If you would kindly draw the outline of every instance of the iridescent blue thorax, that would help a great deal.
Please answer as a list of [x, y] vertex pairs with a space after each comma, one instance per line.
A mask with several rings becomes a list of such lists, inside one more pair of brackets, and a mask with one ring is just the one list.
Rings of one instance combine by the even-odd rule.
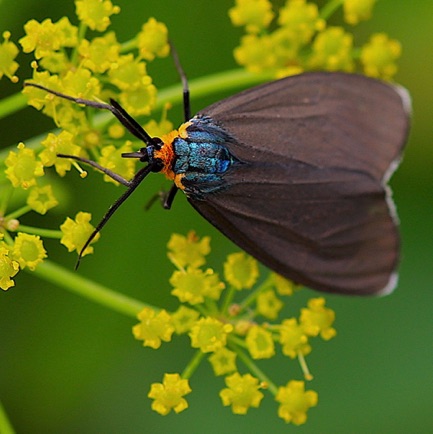
[[173, 162], [172, 169], [175, 175], [181, 179], [181, 183], [186, 194], [196, 199], [201, 199], [207, 194], [212, 193], [224, 187], [224, 175], [230, 168], [234, 164], [240, 163], [229, 151], [226, 145], [234, 139], [220, 127], [214, 124], [212, 120], [208, 117], [195, 117], [190, 120], [186, 129], [187, 135], [186, 137], [179, 136], [173, 139], [172, 145], [175, 157]]

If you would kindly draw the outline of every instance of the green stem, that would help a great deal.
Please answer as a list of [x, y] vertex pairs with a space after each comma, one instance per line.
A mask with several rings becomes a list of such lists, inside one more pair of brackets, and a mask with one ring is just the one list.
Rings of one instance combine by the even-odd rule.
[[11, 424], [4, 408], [4, 407], [0, 401], [0, 433], [3, 434], [14, 434], [15, 432]]
[[263, 382], [265, 383], [267, 387], [274, 396], [277, 394], [278, 390], [277, 386], [272, 382], [269, 378], [250, 358], [245, 352], [240, 349], [236, 349], [236, 353], [251, 373], [252, 373]]
[[27, 213], [32, 210], [31, 209], [30, 206], [28, 206], [26, 205], [5, 216], [5, 218], [9, 220], [14, 219], [16, 219]]
[[187, 379], [191, 378], [191, 377], [196, 370], [200, 364], [205, 355], [201, 350], [198, 350], [188, 364], [181, 375], [182, 379]]
[[22, 225], [20, 224], [17, 230], [18, 231], [40, 236], [53, 239], [61, 239], [63, 235], [63, 233], [59, 230], [53, 230]]
[[0, 100], [0, 119], [5, 117], [18, 111], [25, 108], [27, 105], [27, 97], [20, 92], [7, 97]]
[[268, 288], [270, 284], [272, 279], [272, 275], [270, 274], [267, 279], [252, 292], [250, 293], [248, 297], [247, 296], [241, 304], [240, 302], [241, 311], [248, 307], [251, 304], [255, 301], [257, 297], [264, 289]]
[[137, 314], [145, 307], [149, 307], [156, 310], [160, 309], [119, 293], [115, 291], [84, 277], [74, 272], [68, 270], [46, 259], [43, 263], [39, 264], [35, 270], [28, 272], [36, 275], [42, 279], [69, 290], [72, 292], [122, 314], [135, 318]]
[[331, 15], [342, 5], [344, 0], [330, 0], [325, 6], [324, 5], [320, 11], [320, 17], [326, 21], [327, 20], [328, 20]]

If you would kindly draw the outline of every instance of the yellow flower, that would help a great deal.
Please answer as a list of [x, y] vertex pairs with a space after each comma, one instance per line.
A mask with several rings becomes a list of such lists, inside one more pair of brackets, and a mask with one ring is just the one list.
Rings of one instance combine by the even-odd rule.
[[19, 66], [15, 59], [19, 52], [18, 48], [14, 43], [9, 41], [11, 35], [9, 31], [3, 32], [3, 37], [4, 41], [0, 45], [0, 80], [4, 75], [7, 77], [13, 82], [18, 82], [18, 77], [14, 75]]
[[372, 35], [369, 42], [362, 48], [361, 55], [361, 60], [363, 64], [366, 75], [377, 78], [381, 78], [387, 80], [391, 79], [397, 73], [397, 66], [395, 62], [401, 55], [401, 46], [399, 41], [390, 39], [386, 34], [380, 33]]
[[272, 36], [264, 34], [260, 36], [253, 34], [249, 34], [242, 37], [240, 46], [236, 47], [234, 51], [234, 56], [237, 63], [242, 66], [245, 66], [248, 71], [255, 73], [259, 73], [265, 71], [272, 70], [279, 66], [277, 63], [277, 58], [274, 52], [274, 48], [275, 42]]
[[48, 135], [41, 143], [45, 149], [39, 154], [39, 156], [44, 166], [49, 167], [54, 165], [57, 173], [61, 176], [63, 176], [71, 169], [72, 163], [71, 159], [57, 157], [57, 154], [75, 155], [79, 155], [80, 151], [80, 147], [74, 143], [75, 138], [74, 135], [67, 131], [63, 131], [56, 135], [50, 132]]
[[324, 20], [320, 18], [317, 5], [313, 3], [308, 3], [304, 0], [288, 0], [285, 5], [280, 11], [279, 24], [285, 27], [291, 34], [291, 39], [301, 44], [307, 44], [312, 38], [315, 32], [323, 30], [326, 24]]
[[344, 29], [340, 27], [329, 27], [329, 28], [318, 34], [313, 44], [313, 52], [310, 61], [311, 68], [316, 69], [325, 69], [331, 71], [335, 71], [339, 70], [349, 72], [353, 71], [354, 68], [352, 55], [353, 35], [344, 31]]
[[277, 319], [278, 315], [284, 304], [276, 295], [272, 289], [262, 291], [257, 298], [257, 312], [263, 316], [269, 319]]
[[272, 9], [272, 4], [267, 0], [236, 0], [236, 6], [230, 9], [229, 10], [229, 16], [234, 26], [246, 26], [247, 32], [253, 33], [257, 33], [269, 26], [274, 16]]
[[36, 185], [36, 178], [44, 175], [44, 171], [42, 163], [36, 159], [35, 153], [32, 149], [26, 148], [24, 144], [20, 143], [17, 147], [19, 152], [10, 151], [5, 161], [6, 168], [5, 173], [7, 177], [11, 182], [14, 187], [19, 187], [26, 189], [35, 185]]
[[343, 6], [344, 12], [344, 17], [346, 22], [353, 25], [357, 24], [361, 21], [370, 19], [373, 8], [377, 0], [344, 0]]
[[225, 378], [226, 386], [228, 387], [220, 391], [220, 396], [225, 407], [230, 405], [234, 414], [246, 414], [250, 407], [258, 407], [264, 395], [258, 390], [260, 387], [258, 379], [248, 374], [242, 376], [237, 372]]
[[219, 279], [217, 274], [211, 269], [204, 271], [189, 266], [186, 270], [179, 271], [175, 271], [170, 279], [170, 283], [174, 288], [171, 292], [171, 294], [177, 297], [182, 302], [187, 302], [193, 305], [199, 304], [204, 302], [206, 297], [216, 300], [219, 299], [221, 292], [224, 288], [224, 284]]
[[[78, 212], [74, 221], [68, 217], [64, 223], [59, 227], [63, 233], [63, 237], [61, 238], [60, 243], [66, 246], [69, 252], [75, 250], [79, 253], [94, 230], [94, 227], [90, 224], [91, 214], [83, 212]], [[84, 256], [93, 252], [93, 247], [88, 246], [82, 254]], [[92, 243], [99, 239], [99, 232], [92, 241]]]
[[278, 413], [279, 417], [283, 418], [286, 423], [292, 423], [296, 425], [300, 425], [305, 423], [307, 419], [307, 411], [312, 407], [316, 406], [318, 401], [318, 394], [314, 391], [305, 391], [305, 383], [302, 381], [295, 381], [293, 380], [288, 382], [286, 386], [279, 388], [275, 399], [280, 403]]
[[164, 310], [162, 310], [158, 313], [153, 309], [145, 307], [137, 316], [140, 321], [140, 323], [134, 326], [133, 331], [134, 337], [139, 340], [144, 340], [143, 345], [156, 349], [161, 346], [161, 341], [169, 342], [174, 331], [174, 327], [170, 315]]
[[284, 295], [293, 295], [295, 291], [302, 289], [302, 285], [295, 284], [295, 283], [275, 273], [272, 273], [272, 282], [276, 289], [278, 294], [283, 296]]
[[170, 251], [168, 255], [170, 260], [178, 267], [182, 268], [188, 265], [195, 267], [199, 267], [205, 263], [205, 256], [210, 253], [210, 237], [199, 238], [194, 231], [190, 231], [186, 237], [179, 234], [172, 234], [167, 246]]
[[226, 281], [235, 288], [239, 290], [244, 289], [250, 289], [257, 281], [259, 274], [258, 265], [256, 260], [242, 252], [229, 254], [226, 261], [224, 264], [224, 273]]
[[121, 92], [119, 96], [120, 102], [124, 109], [131, 115], [136, 116], [145, 115], [149, 115], [154, 106], [156, 102], [157, 89], [154, 85], [150, 83], [139, 88], [126, 90]]
[[219, 376], [227, 374], [236, 371], [236, 353], [233, 352], [224, 347], [216, 351], [209, 357], [209, 361], [213, 368], [215, 375]]
[[10, 254], [10, 250], [8, 246], [4, 242], [0, 241], [0, 288], [3, 290], [7, 290], [11, 287], [15, 285], [15, 282], [11, 279], [19, 272], [19, 263], [11, 258]]
[[308, 303], [308, 308], [301, 309], [300, 323], [305, 333], [310, 336], [316, 336], [320, 333], [321, 337], [327, 341], [336, 335], [336, 330], [331, 327], [335, 319], [335, 314], [333, 310], [325, 307], [325, 300], [322, 296], [318, 298], [310, 299]]
[[282, 352], [293, 359], [297, 357], [299, 353], [306, 355], [311, 352], [311, 347], [308, 343], [308, 338], [302, 326], [298, 324], [296, 318], [284, 320], [281, 324], [280, 331], [280, 337], [279, 341], [282, 346]]
[[[112, 145], [104, 146], [101, 151], [101, 155], [98, 162], [101, 166], [111, 170], [120, 175], [126, 179], [130, 179], [134, 176], [135, 172], [135, 166], [136, 160], [131, 158], [121, 158], [122, 153], [130, 152], [132, 151], [131, 142], [127, 141], [122, 147], [118, 148]], [[107, 182], [111, 182], [117, 185], [119, 183], [110, 177], [104, 174], [103, 180]]]
[[253, 359], [259, 359], [270, 358], [274, 356], [275, 354], [274, 342], [271, 333], [259, 325], [255, 325], [249, 329], [246, 338], [246, 344], [249, 351]]
[[164, 23], [158, 22], [153, 18], [149, 18], [149, 20], [143, 25], [140, 33], [138, 34], [137, 39], [138, 47], [141, 57], [151, 62], [156, 56], [161, 57], [165, 57], [169, 54], [170, 50], [168, 42], [168, 30]]
[[83, 67], [87, 68], [96, 73], [103, 73], [110, 69], [111, 65], [118, 60], [120, 49], [120, 44], [116, 41], [116, 36], [114, 32], [110, 32], [102, 37], [96, 37], [90, 41], [83, 39], [79, 45], [78, 50], [82, 59], [82, 63]]
[[19, 232], [14, 241], [14, 245], [11, 252], [11, 256], [19, 263], [21, 269], [28, 267], [31, 271], [35, 270], [36, 266], [43, 261], [43, 259], [47, 257], [46, 252], [43, 246], [43, 243], [39, 236], [26, 234]]
[[154, 399], [152, 403], [152, 409], [162, 415], [167, 415], [172, 410], [178, 413], [184, 410], [188, 407], [188, 402], [182, 397], [192, 392], [187, 379], [182, 379], [179, 374], [165, 374], [164, 376], [163, 383], [154, 383], [151, 385], [151, 389], [148, 395], [149, 398]]
[[233, 331], [233, 326], [229, 324], [225, 324], [218, 320], [210, 317], [202, 318], [195, 323], [190, 332], [189, 335], [191, 339], [191, 346], [194, 348], [198, 348], [204, 353], [217, 351], [226, 345], [227, 335]]
[[110, 15], [117, 14], [121, 11], [118, 6], [113, 6], [110, 0], [75, 0], [76, 8], [77, 17], [92, 30], [103, 32], [110, 24]]
[[176, 312], [171, 315], [173, 325], [177, 334], [182, 334], [188, 332], [192, 327], [198, 319], [200, 315], [198, 311], [189, 308], [183, 305], [181, 305]]
[[47, 185], [43, 187], [33, 187], [30, 191], [29, 195], [27, 199], [27, 203], [32, 209], [40, 214], [44, 215], [50, 209], [58, 205], [58, 202], [54, 196], [51, 185]]

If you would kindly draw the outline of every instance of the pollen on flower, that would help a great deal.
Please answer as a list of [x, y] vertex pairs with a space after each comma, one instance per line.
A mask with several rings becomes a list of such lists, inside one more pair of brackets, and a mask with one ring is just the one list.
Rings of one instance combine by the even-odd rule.
[[[76, 250], [79, 254], [95, 228], [90, 224], [91, 214], [84, 212], [78, 212], [74, 221], [68, 217], [64, 223], [60, 227], [63, 235], [60, 241], [61, 244], [65, 245], [69, 252]], [[81, 255], [84, 256], [93, 252], [93, 247], [89, 245]], [[99, 239], [99, 232], [92, 241], [92, 243]]]
[[242, 252], [229, 254], [226, 261], [224, 264], [224, 273], [226, 281], [238, 290], [245, 289], [250, 289], [256, 282], [259, 275], [258, 265], [256, 260]]
[[14, 245], [11, 252], [12, 258], [19, 263], [21, 269], [26, 267], [33, 271], [34, 271], [38, 264], [42, 262], [47, 256], [42, 241], [39, 236], [19, 232], [14, 241]]
[[308, 303], [308, 308], [301, 309], [300, 323], [305, 333], [310, 336], [316, 336], [319, 334], [324, 340], [328, 340], [332, 338], [336, 335], [336, 330], [332, 326], [335, 319], [335, 314], [333, 310], [325, 307], [325, 299], [322, 297], [310, 299]]
[[228, 374], [236, 371], [236, 353], [224, 347], [216, 351], [209, 357], [209, 361], [211, 364], [214, 371], [215, 375], [219, 376]]
[[215, 318], [207, 317], [198, 320], [191, 329], [189, 335], [191, 339], [191, 346], [194, 348], [198, 348], [204, 353], [217, 351], [226, 345], [227, 335], [233, 331], [233, 326], [230, 324], [225, 324]]
[[157, 313], [153, 309], [145, 307], [137, 316], [140, 321], [141, 322], [133, 327], [133, 333], [135, 338], [139, 340], [143, 340], [143, 345], [156, 349], [161, 346], [161, 341], [169, 342], [175, 329], [174, 328], [171, 317], [164, 309]]
[[182, 268], [188, 265], [195, 267], [199, 267], [206, 262], [205, 256], [207, 256], [210, 252], [210, 237], [207, 236], [200, 239], [193, 230], [191, 231], [185, 236], [178, 234], [172, 234], [167, 246], [169, 250], [169, 257], [175, 265]]
[[224, 406], [231, 406], [232, 410], [234, 414], [246, 414], [250, 407], [258, 408], [264, 395], [258, 390], [260, 387], [259, 380], [249, 374], [246, 374], [242, 376], [237, 372], [225, 378], [227, 388], [220, 391], [220, 396]]
[[5, 161], [6, 168], [5, 173], [7, 177], [11, 182], [14, 187], [19, 187], [26, 189], [35, 185], [36, 185], [36, 178], [44, 175], [43, 163], [37, 159], [33, 150], [25, 147], [24, 143], [20, 143], [17, 147], [19, 152], [10, 151]]
[[274, 341], [271, 333], [262, 327], [258, 325], [253, 325], [249, 330], [246, 336], [246, 344], [249, 351], [253, 359], [259, 359], [270, 358], [274, 356], [275, 352]]
[[147, 396], [155, 401], [152, 402], [152, 409], [162, 415], [167, 415], [172, 410], [178, 413], [184, 410], [188, 407], [188, 402], [182, 397], [192, 392], [187, 379], [182, 379], [179, 374], [165, 374], [164, 376], [163, 383], [155, 383], [151, 385], [151, 389]]

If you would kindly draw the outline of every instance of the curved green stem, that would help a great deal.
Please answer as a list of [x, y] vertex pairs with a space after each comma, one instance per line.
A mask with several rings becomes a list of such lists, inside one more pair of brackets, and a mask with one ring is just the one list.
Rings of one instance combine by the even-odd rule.
[[320, 11], [320, 17], [326, 21], [340, 6], [342, 6], [344, 0], [331, 0], [325, 5], [324, 5]]
[[0, 403], [0, 433], [5, 434], [14, 434], [15, 432], [3, 406], [1, 402]]
[[68, 290], [72, 292], [122, 314], [135, 318], [138, 313], [146, 306], [158, 311], [160, 309], [132, 298], [124, 295], [95, 282], [56, 264], [46, 259], [43, 263], [39, 264], [35, 270], [29, 272], [45, 280]]

